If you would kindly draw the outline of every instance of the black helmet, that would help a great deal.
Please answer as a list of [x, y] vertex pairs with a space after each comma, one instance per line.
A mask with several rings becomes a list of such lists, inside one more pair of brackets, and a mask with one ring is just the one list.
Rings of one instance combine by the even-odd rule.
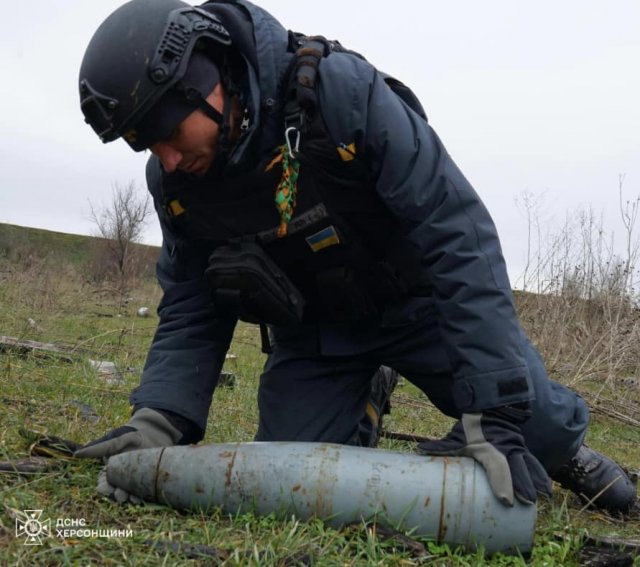
[[[148, 135], [141, 139], [137, 128], [143, 122], [151, 109], [162, 99], [171, 103], [173, 124], [170, 129], [195, 108], [200, 107], [216, 121], [221, 122], [221, 115], [203, 100], [219, 80], [217, 68], [207, 56], [191, 54], [206, 47], [220, 48], [231, 45], [229, 34], [218, 18], [201, 9], [177, 0], [132, 0], [116, 10], [101, 24], [88, 45], [80, 68], [79, 83], [81, 108], [86, 120], [105, 143], [123, 137], [137, 151], [146, 148], [154, 139]], [[187, 76], [194, 84], [187, 88], [182, 84]], [[180, 85], [181, 96], [176, 98], [176, 89]]]

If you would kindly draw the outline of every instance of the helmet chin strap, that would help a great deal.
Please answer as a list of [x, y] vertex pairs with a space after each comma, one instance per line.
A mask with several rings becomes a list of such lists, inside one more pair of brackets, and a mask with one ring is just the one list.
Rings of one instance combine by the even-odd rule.
[[186, 98], [201, 110], [212, 120], [218, 124], [220, 131], [218, 146], [219, 146], [217, 154], [222, 157], [226, 157], [230, 150], [230, 139], [231, 127], [230, 120], [232, 104], [231, 99], [226, 89], [223, 90], [223, 112], [221, 113], [210, 104], [196, 88], [187, 87], [182, 90]]

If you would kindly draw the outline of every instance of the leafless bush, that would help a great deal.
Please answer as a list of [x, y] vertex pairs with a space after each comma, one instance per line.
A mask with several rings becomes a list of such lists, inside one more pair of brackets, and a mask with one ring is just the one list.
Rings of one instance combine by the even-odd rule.
[[575, 386], [594, 383], [597, 395], [605, 388], [614, 392], [623, 379], [640, 373], [640, 311], [638, 307], [637, 276], [638, 243], [636, 229], [639, 198], [629, 202], [623, 199], [623, 176], [619, 184], [620, 212], [625, 232], [623, 245], [615, 249], [613, 235], [604, 230], [602, 218], [589, 209], [580, 211], [567, 218], [561, 229], [546, 234], [536, 215], [535, 202], [531, 200], [525, 202], [529, 232], [528, 262], [521, 282], [522, 291], [516, 293], [519, 313], [524, 326], [543, 355], [549, 369], [554, 377]]
[[111, 201], [105, 206], [98, 210], [91, 204], [91, 217], [97, 228], [99, 239], [94, 257], [92, 273], [95, 280], [108, 281], [116, 288], [121, 295], [125, 295], [146, 267], [139, 248], [134, 245], [141, 241], [143, 231], [151, 211], [149, 196], [139, 197], [134, 181], [124, 185], [115, 184], [112, 191]]

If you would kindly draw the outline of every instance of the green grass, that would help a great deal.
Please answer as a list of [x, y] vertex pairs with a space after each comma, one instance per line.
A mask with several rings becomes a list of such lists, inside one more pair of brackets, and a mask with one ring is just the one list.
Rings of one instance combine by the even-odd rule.
[[[186, 514], [161, 506], [121, 506], [100, 497], [93, 491], [100, 464], [69, 460], [44, 473], [29, 475], [0, 473], [0, 565], [276, 565], [457, 565], [526, 565], [524, 558], [500, 556], [485, 558], [480, 551], [469, 555], [417, 537], [426, 549], [421, 555], [399, 537], [385, 538], [373, 526], [353, 525], [337, 531], [316, 520], [308, 522], [247, 514], [231, 516], [218, 512], [208, 515]], [[0, 334], [68, 345], [78, 354], [72, 362], [10, 352], [0, 353], [0, 461], [27, 457], [30, 443], [19, 433], [22, 428], [84, 443], [129, 420], [128, 394], [136, 384], [157, 322], [155, 315], [147, 319], [135, 317], [136, 308], [145, 304], [153, 309], [160, 296], [156, 287], [148, 282], [132, 293], [132, 301], [125, 305], [79, 282], [83, 279], [63, 270], [62, 276], [51, 273], [45, 278], [12, 276], [0, 282]], [[585, 533], [640, 538], [640, 521], [619, 521], [603, 514], [584, 510], [574, 496], [558, 488], [552, 500], [540, 503], [534, 550], [529, 565], [579, 566], [579, 550]], [[218, 388], [205, 442], [251, 441], [257, 424], [256, 392], [264, 355], [260, 354], [258, 330], [250, 325], [239, 325], [230, 351], [238, 357], [226, 365], [238, 377], [234, 388]], [[46, 538], [41, 546], [24, 546], [24, 540], [15, 536], [15, 511], [43, 509], [43, 518], [84, 519], [90, 529], [131, 530], [131, 538]], [[385, 419], [388, 430], [425, 435], [442, 435], [448, 430], [452, 421], [442, 417], [411, 384], [404, 383], [393, 398], [393, 413]], [[634, 469], [640, 468], [640, 430], [596, 415], [589, 433], [588, 442]], [[101, 382], [87, 360], [113, 360], [124, 372], [124, 384], [112, 385]], [[410, 443], [382, 440], [382, 447], [402, 451], [413, 450]], [[81, 404], [89, 405], [99, 417], [97, 423], [82, 413]], [[218, 552], [217, 557], [198, 555], [199, 545]], [[197, 546], [190, 549], [172, 549], [170, 542]]]
[[27, 256], [43, 257], [47, 256], [77, 264], [86, 261], [90, 253], [92, 238], [45, 230], [0, 223], [0, 256], [19, 258], [24, 261]]

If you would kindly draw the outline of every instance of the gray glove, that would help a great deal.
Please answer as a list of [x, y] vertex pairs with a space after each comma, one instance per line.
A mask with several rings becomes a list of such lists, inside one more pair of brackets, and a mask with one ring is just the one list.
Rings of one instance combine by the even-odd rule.
[[129, 503], [136, 505], [144, 504], [144, 502], [141, 498], [122, 489], [114, 486], [109, 483], [107, 479], [107, 468], [103, 467], [99, 473], [96, 487], [96, 491], [100, 494], [120, 504]]
[[418, 447], [423, 452], [433, 455], [461, 455], [471, 457], [480, 463], [485, 470], [492, 490], [498, 499], [506, 506], [513, 506], [514, 496], [520, 501], [526, 504], [531, 504], [536, 501], [537, 493], [551, 496], [551, 483], [547, 474], [540, 462], [528, 451], [519, 427], [531, 414], [528, 404], [520, 404], [520, 407], [510, 406], [488, 410], [481, 414], [463, 414], [461, 419], [444, 439], [421, 442]]
[[[149, 408], [143, 408], [135, 412], [128, 423], [111, 431], [104, 436], [87, 444], [75, 452], [74, 456], [78, 458], [91, 458], [102, 459], [105, 463], [110, 456], [129, 451], [147, 448], [170, 446], [175, 444], [182, 438], [182, 433], [177, 429], [159, 412]], [[130, 502], [134, 504], [141, 504], [141, 499], [109, 484], [107, 480], [106, 467], [99, 472], [97, 487], [97, 492], [112, 499], [119, 503]]]
[[93, 458], [106, 460], [110, 456], [121, 453], [146, 448], [171, 446], [177, 443], [182, 437], [182, 433], [177, 429], [158, 411], [148, 408], [143, 408], [135, 412], [128, 423], [111, 431], [104, 436], [85, 445], [73, 454], [78, 458]]

